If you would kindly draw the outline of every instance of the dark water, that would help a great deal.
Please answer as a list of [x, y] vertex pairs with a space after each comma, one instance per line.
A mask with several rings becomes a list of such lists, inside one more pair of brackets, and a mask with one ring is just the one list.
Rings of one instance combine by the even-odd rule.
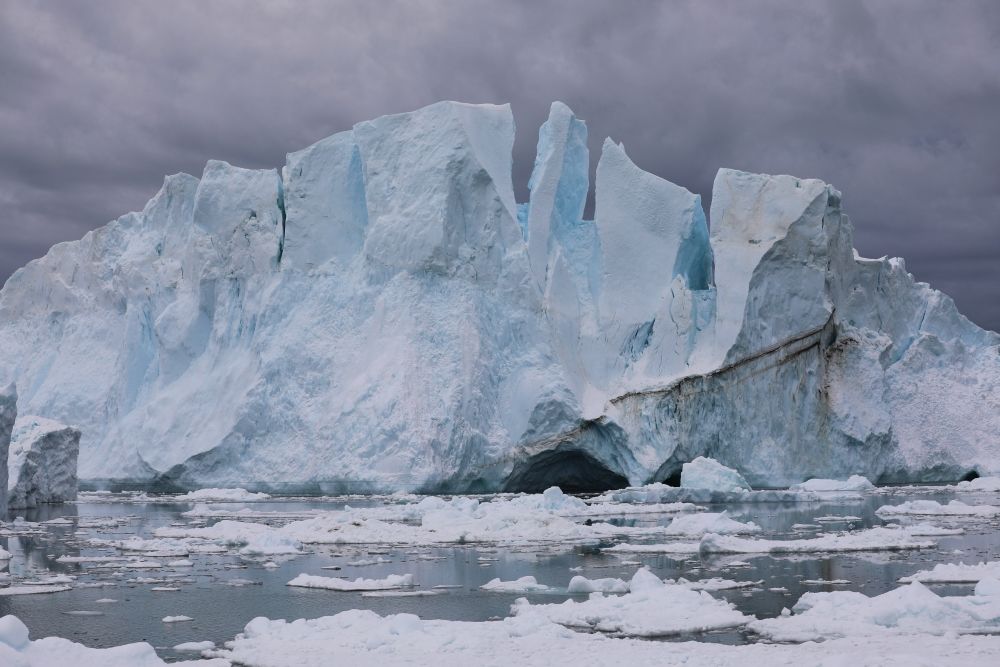
[[[926, 520], [937, 525], [962, 526], [967, 532], [962, 536], [923, 538], [937, 542], [937, 548], [917, 551], [817, 554], [789, 557], [743, 555], [708, 558], [666, 555], [602, 554], [596, 546], [574, 546], [562, 551], [461, 546], [440, 548], [310, 547], [311, 553], [285, 560], [272, 570], [263, 567], [262, 562], [228, 554], [190, 555], [195, 567], [158, 570], [131, 570], [117, 577], [114, 570], [96, 568], [94, 563], [66, 564], [55, 562], [59, 556], [106, 554], [110, 551], [86, 546], [87, 538], [123, 539], [132, 535], [149, 536], [155, 528], [189, 521], [181, 513], [191, 505], [79, 503], [19, 513], [32, 522], [64, 517], [74, 519], [72, 525], [46, 525], [42, 534], [0, 537], [0, 543], [15, 555], [8, 568], [15, 579], [63, 574], [78, 576], [70, 592], [0, 598], [0, 615], [15, 614], [27, 624], [34, 638], [56, 634], [92, 646], [108, 646], [137, 641], [151, 642], [165, 659], [194, 657], [198, 654], [178, 654], [167, 648], [182, 642], [211, 640], [219, 644], [234, 637], [255, 616], [292, 619], [317, 617], [360, 607], [384, 614], [407, 612], [430, 618], [477, 621], [506, 616], [513, 600], [524, 595], [481, 592], [477, 587], [498, 576], [505, 581], [532, 574], [540, 583], [564, 587], [573, 575], [630, 578], [636, 568], [622, 561], [640, 561], [662, 578], [765, 580], [758, 588], [713, 593], [734, 603], [742, 612], [764, 618], [777, 615], [807, 591], [856, 590], [871, 596], [896, 588], [899, 578], [939, 562], [994, 560], [1000, 556], [1000, 527], [997, 522]], [[752, 520], [765, 529], [759, 537], [782, 539], [813, 537], [817, 532], [864, 528], [884, 524], [873, 512], [880, 506], [916, 498], [949, 501], [955, 494], [923, 491], [916, 495], [869, 496], [854, 502], [709, 506], [710, 511], [728, 510], [735, 519]], [[366, 598], [359, 594], [288, 587], [286, 583], [301, 572], [329, 576], [378, 578], [411, 572], [423, 590], [437, 585], [456, 586], [437, 596], [404, 598]], [[287, 501], [251, 504], [253, 510], [286, 512], [343, 507], [323, 501]], [[77, 522], [105, 518], [127, 519], [127, 524], [116, 528], [77, 528]], [[972, 504], [1000, 504], [996, 493], [962, 498]], [[567, 594], [537, 593], [526, 596], [537, 602], [560, 602]], [[670, 516], [618, 522], [633, 525], [668, 524]], [[721, 633], [704, 639], [729, 642], [746, 640], [740, 633]], [[127, 583], [134, 577], [169, 578], [173, 584]], [[937, 586], [939, 594], [968, 593], [969, 586]], [[354, 567], [347, 562], [380, 557], [392, 562]], [[851, 521], [814, 523], [817, 516], [861, 517]], [[850, 580], [848, 585], [803, 584], [804, 580]], [[190, 615], [192, 622], [162, 623], [163, 616]], [[153, 585], [179, 585], [180, 592], [152, 592]], [[239, 586], [227, 585], [236, 579], [256, 582]], [[76, 611], [101, 612], [97, 615], [69, 615]], [[115, 598], [115, 603], [96, 603], [101, 598]], [[320, 569], [340, 564], [340, 572]], [[795, 528], [796, 524], [813, 524], [813, 528]]]

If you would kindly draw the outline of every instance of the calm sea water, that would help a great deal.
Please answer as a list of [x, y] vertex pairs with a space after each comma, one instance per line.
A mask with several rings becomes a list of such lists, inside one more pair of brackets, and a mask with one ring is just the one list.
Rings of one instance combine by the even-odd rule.
[[[932, 538], [939, 546], [930, 550], [780, 557], [743, 555], [710, 558], [602, 554], [596, 546], [574, 546], [564, 550], [470, 546], [438, 548], [310, 547], [310, 553], [278, 562], [273, 570], [235, 555], [191, 555], [196, 566], [171, 570], [135, 570], [119, 576], [91, 564], [66, 564], [55, 561], [61, 555], [77, 556], [98, 553], [85, 544], [89, 537], [122, 539], [131, 535], [150, 536], [155, 528], [189, 521], [181, 513], [191, 505], [123, 504], [82, 502], [16, 513], [32, 522], [67, 517], [73, 524], [45, 526], [43, 535], [0, 537], [0, 544], [15, 554], [8, 571], [16, 578], [69, 574], [77, 576], [73, 590], [56, 594], [0, 597], [0, 615], [15, 614], [27, 624], [34, 639], [55, 634], [92, 646], [108, 646], [137, 641], [151, 642], [165, 659], [193, 657], [168, 648], [183, 642], [210, 640], [219, 644], [234, 637], [255, 616], [292, 619], [330, 615], [347, 609], [364, 608], [383, 614], [407, 612], [430, 618], [478, 621], [507, 616], [512, 602], [525, 594], [497, 594], [479, 590], [479, 586], [496, 577], [508, 580], [531, 574], [541, 583], [564, 587], [573, 575], [629, 578], [637, 568], [622, 561], [641, 561], [660, 577], [698, 579], [714, 577], [764, 582], [756, 588], [714, 593], [733, 602], [742, 612], [768, 618], [791, 606], [805, 591], [854, 590], [873, 596], [897, 587], [898, 578], [940, 562], [994, 560], [1000, 556], [1000, 526], [995, 522], [947, 522], [967, 529], [962, 536]], [[765, 528], [761, 538], [782, 539], [810, 537], [820, 530], [834, 531], [883, 525], [873, 512], [880, 506], [914, 498], [949, 501], [954, 493], [921, 491], [918, 495], [868, 496], [859, 502], [709, 506], [710, 511], [728, 510], [734, 518], [753, 521]], [[330, 576], [378, 578], [411, 572], [421, 587], [454, 586], [438, 596], [402, 598], [366, 598], [358, 594], [288, 587], [285, 583], [302, 572]], [[343, 507], [328, 501], [281, 500], [248, 505], [257, 511], [300, 511]], [[127, 517], [127, 524], [116, 529], [77, 528], [77, 520]], [[180, 592], [151, 591], [156, 584], [127, 582], [136, 576], [171, 580]], [[753, 639], [735, 631], [700, 637], [711, 641], [740, 642]], [[545, 593], [526, 595], [535, 602], [560, 602], [567, 594]], [[672, 518], [666, 516], [626, 522], [632, 525], [667, 524]], [[941, 594], [968, 594], [969, 586], [936, 586]], [[979, 503], [1000, 503], [995, 493], [963, 499]], [[850, 580], [848, 585], [803, 584], [804, 580]], [[354, 560], [378, 558], [392, 561], [373, 565], [347, 565]], [[191, 616], [194, 621], [170, 624], [160, 619], [176, 615]], [[814, 523], [816, 517], [861, 517], [847, 521]], [[339, 571], [323, 570], [323, 566], [341, 566]], [[104, 597], [117, 602], [98, 603]]]

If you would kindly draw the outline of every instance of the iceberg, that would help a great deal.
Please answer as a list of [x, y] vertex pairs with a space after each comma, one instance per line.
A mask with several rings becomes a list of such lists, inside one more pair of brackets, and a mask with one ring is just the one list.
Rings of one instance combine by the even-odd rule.
[[9, 453], [8, 502], [10, 508], [32, 508], [45, 503], [59, 503], [75, 500], [77, 496], [77, 465], [81, 432], [77, 429], [52, 420], [34, 416], [23, 416], [15, 424]]
[[566, 105], [556, 102], [540, 132], [527, 201], [517, 202], [511, 176], [514, 120], [509, 106], [441, 102], [418, 110], [367, 121], [288, 155], [282, 168], [250, 170], [211, 160], [200, 177], [171, 175], [147, 205], [71, 242], [59, 244], [12, 275], [0, 292], [0, 380], [21, 386], [20, 412], [43, 415], [80, 427], [79, 477], [92, 488], [125, 481], [174, 492], [210, 487], [272, 492], [540, 492], [555, 485], [572, 494], [676, 480], [684, 464], [705, 456], [736, 470], [754, 488], [783, 488], [808, 480], [862, 475], [874, 482], [953, 482], [995, 471], [1000, 449], [1000, 335], [980, 329], [960, 314], [951, 299], [912, 277], [901, 259], [863, 259], [852, 248], [852, 228], [837, 190], [819, 180], [719, 170], [707, 217], [700, 196], [641, 169], [619, 142], [604, 141], [594, 176], [595, 219], [583, 218], [590, 180], [587, 126]]

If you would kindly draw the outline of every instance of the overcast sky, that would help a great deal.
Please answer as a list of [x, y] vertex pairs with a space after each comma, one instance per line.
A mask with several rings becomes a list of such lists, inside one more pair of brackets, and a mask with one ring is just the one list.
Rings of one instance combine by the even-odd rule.
[[56, 242], [74, 239], [127, 211], [141, 209], [169, 172], [199, 173], [209, 157], [248, 167], [278, 167], [287, 153], [368, 118], [414, 109], [441, 99], [512, 103], [518, 127], [514, 180], [523, 200], [539, 126], [553, 98], [565, 101], [588, 123], [594, 160], [605, 135], [621, 141], [639, 166], [708, 197], [718, 167], [821, 178], [841, 189], [862, 255], [902, 255], [911, 273], [954, 296], [963, 312], [985, 327], [1000, 329], [1000, 1], [712, 2], [571, 1], [563, 2], [264, 2], [182, 1], [39, 2], [0, 0], [0, 280]]

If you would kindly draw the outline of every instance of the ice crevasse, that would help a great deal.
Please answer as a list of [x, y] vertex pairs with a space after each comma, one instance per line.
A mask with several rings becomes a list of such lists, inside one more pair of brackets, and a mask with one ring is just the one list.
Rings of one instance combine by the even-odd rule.
[[1000, 340], [959, 314], [950, 298], [911, 277], [901, 260], [858, 257], [839, 191], [820, 181], [719, 170], [713, 188], [709, 225], [699, 196], [637, 167], [620, 144], [605, 140], [596, 171], [594, 220], [582, 217], [590, 181], [586, 125], [558, 101], [540, 132], [528, 203], [516, 203], [511, 175], [514, 122], [509, 106], [443, 103], [362, 123], [288, 156], [282, 170], [247, 170], [212, 160], [200, 177], [171, 175], [142, 212], [129, 213], [17, 270], [0, 293], [0, 382], [17, 382], [21, 414], [39, 414], [80, 427], [79, 474], [83, 481], [127, 480], [183, 488], [237, 485], [268, 490], [392, 491], [590, 490], [671, 479], [686, 462], [705, 455], [738, 470], [752, 486], [777, 486], [859, 473], [875, 481], [954, 481], [972, 471], [989, 472], [1000, 458]]

